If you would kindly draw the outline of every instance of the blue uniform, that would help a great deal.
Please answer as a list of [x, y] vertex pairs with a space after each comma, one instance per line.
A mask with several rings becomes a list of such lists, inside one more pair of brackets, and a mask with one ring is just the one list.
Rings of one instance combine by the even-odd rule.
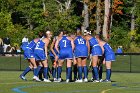
[[91, 48], [91, 52], [92, 56], [102, 56], [102, 50], [98, 43], [98, 42], [93, 36], [89, 41], [90, 46]]
[[24, 46], [24, 58], [27, 59], [34, 58], [34, 49], [36, 45], [36, 44], [33, 39], [25, 48]]
[[104, 47], [105, 62], [106, 61], [115, 61], [115, 54], [113, 50], [107, 42], [103, 47]]
[[73, 54], [72, 50], [71, 41], [67, 39], [67, 36], [63, 36], [61, 40], [59, 42], [59, 50], [60, 48], [59, 53], [60, 51], [59, 55], [59, 59], [63, 60], [66, 59], [73, 59]]
[[28, 42], [22, 42], [22, 43], [21, 47], [24, 52], [28, 44]]
[[86, 44], [86, 40], [80, 36], [77, 36], [75, 40], [74, 41], [75, 47], [74, 54], [76, 58], [81, 57], [87, 57], [88, 55], [88, 48]]
[[40, 39], [37, 43], [34, 51], [35, 55], [35, 59], [38, 60], [46, 60], [46, 56], [44, 46], [45, 48], [45, 43]]

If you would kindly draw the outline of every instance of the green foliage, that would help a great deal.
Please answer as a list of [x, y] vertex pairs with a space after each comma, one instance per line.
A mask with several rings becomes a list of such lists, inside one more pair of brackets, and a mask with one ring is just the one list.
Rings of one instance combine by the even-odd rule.
[[128, 37], [126, 29], [125, 29], [122, 27], [113, 27], [111, 35], [111, 37], [110, 41], [109, 41], [111, 45], [113, 48], [114, 49], [116, 50], [118, 46], [122, 46], [124, 51], [126, 52], [128, 50], [130, 43], [130, 37]]

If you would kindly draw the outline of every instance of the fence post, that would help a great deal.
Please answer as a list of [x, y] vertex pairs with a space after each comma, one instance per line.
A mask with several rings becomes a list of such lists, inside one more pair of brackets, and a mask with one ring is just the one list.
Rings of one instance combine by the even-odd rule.
[[130, 72], [131, 74], [132, 70], [131, 66], [132, 68], [131, 64], [132, 66], [131, 56], [130, 54]]
[[21, 52], [20, 54], [20, 72], [21, 70]]

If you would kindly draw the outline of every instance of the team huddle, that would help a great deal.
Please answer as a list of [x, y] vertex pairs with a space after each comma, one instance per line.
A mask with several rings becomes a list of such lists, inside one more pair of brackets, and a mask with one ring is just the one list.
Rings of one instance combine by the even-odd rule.
[[[85, 29], [83, 33], [80, 29], [76, 29], [78, 30], [73, 34], [69, 34], [69, 36], [67, 31], [60, 30], [57, 36], [54, 36], [53, 41], [52, 39], [51, 45], [49, 44], [51, 40], [52, 36], [52, 35], [51, 31], [47, 30], [44, 31], [43, 36], [39, 34], [38, 38], [32, 40], [29, 44], [25, 43], [22, 44], [22, 48], [24, 51], [24, 55], [25, 59], [27, 59], [30, 64], [19, 77], [23, 80], [26, 80], [25, 76], [29, 71], [33, 69], [33, 80], [37, 81], [52, 82], [50, 79], [50, 75], [49, 74], [50, 70], [48, 62], [48, 50], [50, 50], [49, 53], [49, 58], [51, 59], [52, 63], [52, 68], [51, 73], [53, 78], [53, 82], [61, 82], [62, 80], [61, 76], [63, 63], [66, 62], [66, 81], [67, 83], [72, 81], [72, 69], [73, 67], [74, 75], [74, 81], [77, 82], [88, 82], [88, 72], [87, 59], [91, 58], [90, 59], [90, 65], [92, 68], [92, 78], [93, 82], [111, 82], [111, 65], [112, 61], [115, 61], [115, 54], [112, 49], [108, 43], [102, 40], [101, 35], [97, 35], [93, 36], [91, 35], [91, 31]], [[106, 68], [106, 79], [102, 81], [102, 70], [103, 72], [102, 65], [105, 64]], [[43, 80], [42, 78], [43, 75]]]

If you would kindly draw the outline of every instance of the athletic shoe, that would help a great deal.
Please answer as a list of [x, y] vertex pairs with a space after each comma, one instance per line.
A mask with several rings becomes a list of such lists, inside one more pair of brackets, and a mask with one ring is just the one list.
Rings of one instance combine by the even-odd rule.
[[103, 79], [98, 80], [101, 82], [103, 82]]
[[67, 78], [66, 83], [69, 83], [71, 81], [68, 79]]
[[52, 82], [48, 79], [44, 78], [44, 80], [42, 81], [47, 82]]
[[20, 75], [20, 78], [25, 81], [27, 81], [27, 80], [24, 76]]
[[107, 83], [111, 83], [111, 80], [110, 80], [104, 79], [106, 80], [101, 81]]
[[38, 82], [42, 82], [41, 81], [37, 76], [34, 76], [33, 79], [34, 80]]
[[55, 81], [53, 82], [61, 82], [62, 80], [63, 79], [59, 78]]
[[101, 82], [99, 80], [95, 80], [92, 82], [96, 83]]
[[88, 79], [86, 78], [85, 77], [84, 82], [88, 82]]
[[82, 79], [78, 80], [80, 79], [77, 80], [74, 82], [81, 83], [84, 81]]

